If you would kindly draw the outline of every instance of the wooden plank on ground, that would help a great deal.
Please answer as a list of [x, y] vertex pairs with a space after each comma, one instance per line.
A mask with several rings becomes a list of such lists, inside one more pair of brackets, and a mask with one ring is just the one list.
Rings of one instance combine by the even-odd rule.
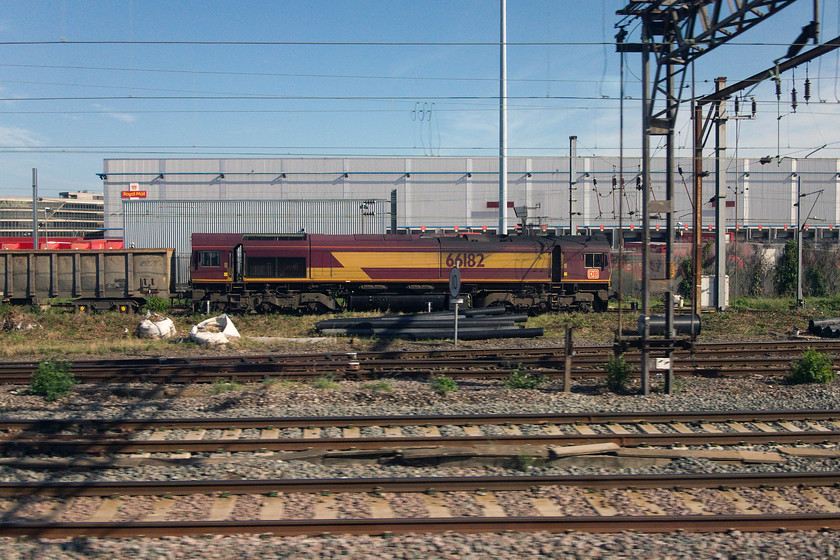
[[551, 457], [555, 458], [580, 455], [588, 455], [602, 453], [609, 453], [614, 452], [620, 448], [619, 444], [609, 442], [603, 443], [549, 447], [549, 452]]
[[783, 463], [787, 461], [781, 454], [773, 452], [759, 452], [743, 450], [672, 449], [649, 448], [621, 448], [615, 452], [620, 456], [632, 457], [677, 458], [692, 457], [723, 461], [739, 461], [747, 463]]

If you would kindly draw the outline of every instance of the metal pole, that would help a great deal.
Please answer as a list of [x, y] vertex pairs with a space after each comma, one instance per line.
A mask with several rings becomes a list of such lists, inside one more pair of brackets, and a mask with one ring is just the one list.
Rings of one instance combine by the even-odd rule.
[[564, 392], [571, 392], [571, 374], [573, 351], [573, 327], [569, 326], [566, 326], [565, 339], [564, 376]]
[[500, 47], [500, 87], [499, 144], [499, 235], [507, 235], [507, 221], [506, 217], [507, 207], [507, 163], [506, 158], [507, 136], [507, 99], [506, 76], [507, 72], [506, 49], [506, 0], [500, 0], [501, 4]]
[[576, 184], [575, 175], [576, 143], [577, 136], [569, 136], [570, 144], [570, 165], [569, 188], [569, 227], [570, 229], [569, 234], [574, 236], [574, 201], [573, 194], [575, 189], [574, 186]]
[[693, 166], [694, 190], [693, 212], [692, 267], [693, 284], [692, 309], [692, 314], [697, 316], [701, 314], [702, 273], [702, 179], [704, 175], [702, 167], [702, 109], [700, 105], [696, 104], [693, 111], [694, 125], [694, 143]]
[[459, 304], [459, 300], [456, 296], [455, 300], [455, 304], [454, 308], [455, 312], [454, 319], [454, 346], [457, 347], [458, 343], [458, 324]]
[[802, 267], [803, 259], [802, 236], [801, 209], [802, 194], [801, 193], [801, 174], [797, 172], [797, 200], [796, 205], [797, 209], [796, 213], [797, 229], [797, 305], [801, 308], [804, 304], [802, 278]]
[[32, 198], [33, 226], [33, 249], [38, 249], [38, 212], [37, 181], [37, 168], [32, 168], [32, 192], [33, 200]]
[[[715, 278], [716, 310], [725, 310], [727, 306], [725, 298], [726, 276], [726, 185], [727, 181], [726, 172], [726, 124], [727, 118], [725, 100], [721, 99], [717, 102], [716, 131], [715, 185], [716, 189], [715, 197], [716, 201], [715, 210], [716, 242], [716, 274]], [[717, 91], [723, 90], [726, 86], [726, 77], [720, 77], [715, 80]]]
[[[674, 138], [674, 127], [672, 123], [668, 128], [666, 144], [667, 155], [666, 160], [666, 198], [669, 205], [666, 215], [667, 240], [666, 245], [667, 249], [665, 262], [666, 268], [665, 276], [668, 288], [665, 293], [665, 304], [666, 336], [670, 339], [675, 339], [674, 316], [674, 286], [673, 282], [674, 270], [674, 243], [675, 239], [674, 226], [674, 177], [675, 173], [674, 164], [675, 155]], [[677, 102], [673, 101], [674, 97], [674, 79], [671, 62], [664, 65], [667, 73], [666, 87], [667, 97], [667, 115], [670, 123], [676, 122]], [[674, 379], [673, 360], [670, 360], [665, 380], [665, 392], [670, 395], [674, 389]], [[671, 357], [670, 351], [667, 356]]]
[[642, 87], [643, 105], [642, 174], [643, 221], [642, 266], [642, 313], [645, 318], [641, 334], [641, 390], [643, 395], [650, 395], [650, 370], [648, 341], [650, 337], [649, 321], [650, 307], [650, 234], [649, 193], [650, 177], [650, 132], [651, 104], [649, 88], [649, 60], [650, 48], [647, 24], [644, 24], [642, 30]]
[[621, 52], [620, 77], [620, 125], [619, 160], [619, 176], [618, 180], [619, 196], [618, 237], [619, 235], [618, 269], [618, 323], [617, 338], [620, 342], [622, 338], [622, 330], [623, 326], [622, 319], [623, 300], [622, 271], [624, 251], [623, 224], [623, 214], [624, 210], [623, 205], [624, 195], [623, 156], [624, 152], [623, 148], [624, 126], [624, 52]]

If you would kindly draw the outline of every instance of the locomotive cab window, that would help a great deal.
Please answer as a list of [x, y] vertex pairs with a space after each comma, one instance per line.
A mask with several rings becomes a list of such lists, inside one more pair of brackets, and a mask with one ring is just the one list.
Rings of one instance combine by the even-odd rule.
[[206, 267], [220, 267], [220, 252], [216, 251], [203, 251], [199, 253], [199, 266]]
[[602, 253], [587, 253], [584, 255], [585, 265], [586, 268], [598, 268], [603, 269], [605, 266], [605, 255]]

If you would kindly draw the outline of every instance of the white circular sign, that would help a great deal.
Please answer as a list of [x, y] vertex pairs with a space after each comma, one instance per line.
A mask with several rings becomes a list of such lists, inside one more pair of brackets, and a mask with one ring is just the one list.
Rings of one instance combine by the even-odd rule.
[[459, 294], [460, 290], [461, 280], [460, 272], [458, 267], [455, 267], [451, 270], [449, 282], [450, 293], [453, 298], [457, 298]]

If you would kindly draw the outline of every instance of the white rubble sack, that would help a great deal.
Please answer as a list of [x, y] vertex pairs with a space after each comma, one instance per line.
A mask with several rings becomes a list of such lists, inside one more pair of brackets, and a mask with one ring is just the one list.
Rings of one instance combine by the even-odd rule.
[[139, 337], [156, 339], [161, 338], [170, 338], [176, 335], [176, 329], [171, 319], [147, 312], [147, 314], [143, 321], [138, 325], [137, 332]]
[[192, 327], [190, 331], [190, 338], [198, 344], [207, 345], [214, 345], [227, 344], [231, 338], [239, 339], [241, 336], [228, 315], [224, 314], [219, 316], [205, 320]]

